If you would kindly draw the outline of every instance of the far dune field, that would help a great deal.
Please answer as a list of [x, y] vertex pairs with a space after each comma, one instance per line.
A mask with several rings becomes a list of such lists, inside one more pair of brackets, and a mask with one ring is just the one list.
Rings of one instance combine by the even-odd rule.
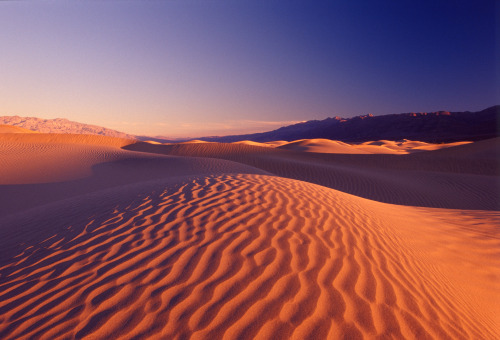
[[197, 141], [165, 144], [91, 135], [29, 133], [23, 129], [0, 126], [0, 339], [500, 339], [500, 138], [440, 145], [408, 140], [365, 142], [357, 145], [322, 139], [292, 141], [219, 143]]

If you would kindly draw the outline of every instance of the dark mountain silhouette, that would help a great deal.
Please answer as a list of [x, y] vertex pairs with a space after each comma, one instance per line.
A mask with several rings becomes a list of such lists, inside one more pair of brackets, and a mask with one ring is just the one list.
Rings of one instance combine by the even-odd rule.
[[442, 111], [426, 113], [409, 113], [382, 115], [381, 116], [365, 115], [347, 119], [338, 117], [330, 118], [323, 120], [314, 120], [283, 127], [269, 132], [219, 137], [210, 137], [198, 138], [205, 141], [230, 142], [245, 140], [260, 142], [280, 140], [292, 141], [299, 139], [324, 138], [349, 142], [360, 142], [378, 140], [395, 140], [406, 139], [437, 143], [467, 140], [475, 141], [499, 136], [500, 128], [500, 106], [498, 105], [476, 112], [452, 112]]

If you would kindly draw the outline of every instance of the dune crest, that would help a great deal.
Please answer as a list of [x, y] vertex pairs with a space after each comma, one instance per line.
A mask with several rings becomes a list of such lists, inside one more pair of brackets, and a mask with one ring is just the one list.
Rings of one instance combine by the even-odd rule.
[[305, 139], [294, 141], [277, 147], [279, 148], [289, 150], [322, 153], [349, 154], [365, 154], [369, 152], [359, 150], [346, 143], [343, 142], [325, 139]]
[[424, 151], [429, 151], [452, 147], [472, 143], [467, 141], [460, 142], [436, 144], [409, 140], [393, 141], [384, 140], [359, 143], [345, 143], [340, 141], [325, 139], [303, 139], [290, 142], [280, 143], [282, 142], [270, 142], [268, 143], [280, 149], [318, 153], [345, 154], [392, 154], [401, 155]]
[[279, 144], [279, 142], [275, 143], [274, 142], [268, 143], [261, 143], [247, 140], [243, 140], [243, 141], [234, 142], [233, 144], [241, 144], [253, 146], [266, 147], [274, 147], [274, 145]]

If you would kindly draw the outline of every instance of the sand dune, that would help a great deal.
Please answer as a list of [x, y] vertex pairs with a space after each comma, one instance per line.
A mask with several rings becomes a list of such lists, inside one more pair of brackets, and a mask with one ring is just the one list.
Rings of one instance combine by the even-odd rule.
[[381, 141], [383, 142], [380, 146], [392, 149], [398, 152], [407, 153], [412, 153], [420, 151], [429, 151], [436, 150], [458, 146], [473, 143], [469, 141], [454, 142], [452, 143], [441, 143], [437, 144], [417, 141], [408, 140], [404, 139], [404, 140], [392, 142], [393, 141]]
[[289, 150], [322, 153], [350, 154], [364, 154], [369, 152], [359, 150], [352, 146], [346, 143], [325, 139], [305, 139], [294, 141], [277, 147], [279, 148]]
[[[461, 142], [435, 144], [416, 141], [405, 140], [397, 141], [388, 141], [386, 140], [367, 142], [356, 144], [350, 144], [339, 141], [324, 139], [304, 139], [285, 143], [275, 143], [277, 148], [298, 151], [321, 153], [348, 154], [396, 154], [400, 155], [424, 151], [429, 151], [452, 147], [472, 143], [467, 141]], [[270, 142], [272, 146], [274, 142]]]
[[0, 124], [0, 133], [37, 133], [37, 132], [27, 129], [16, 126], [8, 125], [4, 125]]
[[[294, 180], [258, 175], [223, 175], [166, 184], [161, 181], [72, 200], [9, 221], [9, 227], [24, 229], [30, 238], [23, 237], [24, 249], [2, 265], [2, 320], [0, 334], [2, 338], [71, 337], [156, 337], [277, 338], [347, 338], [385, 336], [400, 338], [495, 338], [498, 327], [492, 316], [496, 306], [491, 299], [498, 293], [499, 241], [492, 225], [500, 222], [498, 214], [466, 212], [458, 216], [452, 211], [403, 208], [365, 200], [326, 188]], [[471, 227], [480, 221], [485, 228], [465, 228], [464, 218]], [[2, 249], [8, 249], [12, 241], [2, 237]], [[463, 280], [463, 268], [467, 268], [468, 280]]]
[[246, 140], [242, 141], [232, 143], [234, 144], [241, 144], [254, 146], [265, 147], [274, 147], [277, 143], [272, 144], [266, 143], [262, 143]]
[[[465, 159], [476, 162], [483, 160], [495, 160], [498, 162], [500, 158], [500, 137], [491, 139], [484, 140], [473, 143], [467, 143], [458, 147], [454, 147], [449, 149], [442, 150], [438, 150], [430, 155], [437, 155], [441, 158], [446, 158], [453, 157], [458, 158]], [[422, 153], [421, 156], [429, 155], [426, 153]]]
[[[229, 143], [235, 145], [241, 145], [265, 147], [271, 147], [286, 150], [316, 153], [343, 154], [389, 154], [402, 155], [425, 151], [432, 151], [472, 143], [468, 141], [436, 144], [409, 140], [393, 141], [384, 140], [378, 141], [373, 141], [355, 144], [351, 144], [339, 141], [326, 139], [302, 139], [289, 142], [287, 141], [275, 141], [262, 143], [248, 140]], [[166, 145], [209, 143], [215, 143], [199, 140], [192, 140], [187, 142], [175, 143], [162, 143]], [[163, 144], [158, 142], [146, 141], [151, 144]]]
[[198, 140], [194, 139], [196, 140], [192, 140], [184, 142], [178, 143], [181, 144], [190, 144], [205, 143], [210, 143], [202, 140]]
[[[84, 139], [40, 134], [39, 139], [0, 135], [0, 151], [14, 160], [0, 169], [16, 166], [22, 170], [38, 152], [37, 164], [51, 174], [58, 164], [65, 170], [53, 177], [28, 171], [0, 186], [0, 206], [17, 207], [12, 201], [29, 200], [29, 196], [40, 191], [45, 199], [0, 212], [0, 339], [124, 338], [128, 339], [215, 338], [240, 339], [351, 339], [370, 338], [423, 339], [499, 339], [500, 323], [497, 315], [500, 292], [500, 212], [477, 209], [498, 203], [489, 187], [497, 178], [496, 141], [486, 141], [447, 149], [404, 155], [343, 155], [307, 153], [241, 144], [204, 143], [165, 145]], [[416, 196], [422, 207], [377, 202], [329, 188], [344, 182], [353, 190], [369, 195], [409, 201]], [[476, 210], [431, 208], [439, 205], [477, 206]], [[323, 186], [282, 176], [286, 175], [322, 181]], [[187, 157], [169, 156], [150, 152], [191, 155]], [[445, 195], [464, 194], [447, 200]], [[190, 157], [202, 154], [207, 158]]]
[[276, 147], [289, 143], [288, 141], [281, 140], [275, 141], [274, 141], [262, 143], [273, 147]]
[[[378, 141], [373, 141], [355, 144], [351, 144], [339, 141], [326, 139], [302, 139], [289, 142], [287, 141], [275, 141], [262, 143], [248, 140], [239, 141], [230, 143], [230, 144], [277, 148], [285, 150], [318, 153], [343, 154], [391, 154], [400, 155], [413, 153], [417, 152], [437, 150], [472, 143], [468, 141], [436, 144], [409, 140], [393, 141], [384, 140]], [[178, 143], [163, 143], [163, 145], [191, 144], [204, 143], [215, 143], [199, 140], [190, 140], [190, 141]], [[145, 141], [151, 144], [162, 144], [162, 143], [151, 141]]]
[[119, 147], [135, 142], [130, 140], [91, 135], [47, 134], [0, 134], [0, 215], [23, 210], [34, 206], [112, 187], [160, 178], [198, 174], [208, 174], [232, 172], [237, 173], [265, 173], [267, 172], [234, 162], [200, 158], [190, 159], [126, 151]]
[[118, 147], [131, 143], [131, 141], [90, 135], [59, 135], [34, 133], [27, 134], [0, 135], [0, 184], [13, 184], [40, 183], [80, 178], [90, 174], [92, 166], [105, 159], [113, 161], [119, 159], [125, 152]]
[[[500, 143], [500, 139], [490, 140], [440, 150], [403, 155], [375, 155], [325, 154], [301, 152], [269, 148], [263, 148], [240, 144], [213, 143], [193, 145], [148, 145], [144, 143], [136, 143], [125, 147], [131, 150], [181, 156], [209, 157], [230, 160], [249, 165], [279, 176], [315, 183], [358, 196], [387, 203], [442, 208], [486, 210], [496, 210], [500, 208], [498, 198], [499, 187], [498, 174], [500, 170], [499, 159], [493, 151]], [[461, 151], [470, 154], [484, 154], [484, 157], [475, 159], [472, 163], [469, 158], [460, 156]]]

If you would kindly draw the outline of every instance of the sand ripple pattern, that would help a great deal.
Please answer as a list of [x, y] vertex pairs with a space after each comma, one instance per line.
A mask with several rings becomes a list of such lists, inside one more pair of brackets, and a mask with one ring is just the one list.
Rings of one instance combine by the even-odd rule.
[[35, 234], [51, 230], [44, 242], [25, 245], [23, 251], [13, 258], [0, 261], [0, 339], [112, 338], [201, 339], [327, 339], [395, 338], [420, 339], [492, 339], [498, 336], [492, 326], [474, 319], [474, 308], [463, 300], [437, 268], [425, 265], [383, 219], [363, 207], [364, 200], [313, 184], [277, 177], [258, 175], [220, 175], [196, 178], [182, 183], [157, 185], [155, 190], [115, 191], [116, 199], [106, 198], [107, 205], [99, 203], [100, 210], [82, 205], [78, 211], [88, 212], [73, 216], [71, 209], [60, 206], [22, 220], [23, 226]]

